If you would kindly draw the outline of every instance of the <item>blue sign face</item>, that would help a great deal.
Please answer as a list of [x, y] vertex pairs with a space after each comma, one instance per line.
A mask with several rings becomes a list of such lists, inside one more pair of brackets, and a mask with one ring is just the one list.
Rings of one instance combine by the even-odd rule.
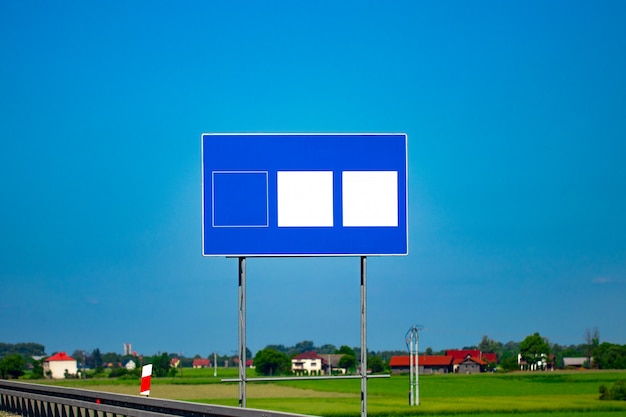
[[341, 256], [404, 255], [408, 254], [407, 189], [407, 136], [403, 134], [202, 134], [203, 208], [203, 256]]

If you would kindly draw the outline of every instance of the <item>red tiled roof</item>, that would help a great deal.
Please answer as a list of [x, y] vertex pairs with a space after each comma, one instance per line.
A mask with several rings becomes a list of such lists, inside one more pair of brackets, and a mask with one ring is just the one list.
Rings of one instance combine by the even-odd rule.
[[45, 359], [46, 362], [53, 361], [75, 361], [75, 359], [67, 355], [66, 352], [59, 352]]
[[211, 365], [211, 361], [208, 359], [196, 358], [198, 359], [194, 359], [192, 365], [193, 367], [200, 366], [208, 367]]
[[487, 362], [498, 363], [498, 359], [496, 354], [494, 353], [483, 353], [482, 355], [482, 359]]
[[483, 353], [479, 350], [447, 350], [446, 355], [454, 356], [455, 364], [460, 363], [468, 357], [474, 358], [477, 363], [485, 364], [488, 362], [498, 363], [497, 355], [494, 353]]
[[454, 359], [454, 364], [457, 365], [458, 365], [468, 360], [472, 361], [481, 365], [486, 365], [486, 362], [478, 358], [472, 357], [467, 357], [462, 359], [458, 358]]
[[[248, 366], [248, 367], [253, 365], [253, 359], [247, 359], [246, 362], [246, 366]], [[239, 358], [235, 356], [234, 361], [235, 364], [239, 364]]]
[[464, 359], [468, 356], [476, 358], [480, 357], [481, 352], [479, 351], [481, 350], [446, 350], [446, 355], [453, 356], [455, 360], [460, 359]]
[[310, 352], [304, 352], [294, 357], [293, 359], [311, 359], [309, 360], [322, 359], [323, 361], [323, 357], [320, 357], [315, 350]]
[[[419, 366], [448, 366], [452, 364], [453, 360], [453, 356], [429, 355], [425, 355], [423, 356], [419, 356], [418, 361]], [[390, 367], [409, 367], [410, 361], [410, 356], [392, 356], [392, 357], [389, 363]]]

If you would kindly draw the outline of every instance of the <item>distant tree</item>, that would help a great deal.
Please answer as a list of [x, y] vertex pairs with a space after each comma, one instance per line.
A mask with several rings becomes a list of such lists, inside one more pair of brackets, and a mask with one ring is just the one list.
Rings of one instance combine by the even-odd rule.
[[356, 369], [357, 361], [355, 356], [348, 354], [344, 354], [340, 359], [338, 364], [340, 368], [344, 368], [345, 369], [349, 372], [354, 372]]
[[12, 378], [16, 379], [24, 374], [24, 367], [25, 363], [23, 357], [18, 354], [14, 354], [5, 357], [0, 360], [0, 376], [4, 379]]
[[508, 372], [518, 370], [519, 368], [518, 362], [516, 357], [510, 356], [509, 356], [501, 360], [500, 361], [500, 366], [503, 370]]
[[603, 342], [596, 347], [593, 351], [593, 361], [598, 368], [603, 369], [626, 369], [626, 345], [619, 345], [606, 342]]
[[314, 343], [311, 341], [305, 341], [307, 340], [297, 343], [294, 349], [299, 355], [299, 353], [310, 352], [316, 350]]
[[88, 356], [86, 351], [82, 350], [75, 350], [70, 356], [76, 360], [77, 362], [77, 366], [82, 369], [83, 365], [87, 367], [87, 358]]
[[385, 366], [383, 360], [378, 356], [369, 356], [367, 360], [368, 369], [369, 369], [374, 373], [379, 373], [384, 371], [385, 370]]
[[336, 349], [335, 345], [330, 344], [326, 344], [321, 346], [316, 351], [320, 354], [331, 354], [335, 352], [337, 350]]
[[152, 375], [156, 377], [164, 377], [168, 375], [170, 370], [171, 362], [170, 356], [166, 353], [161, 353], [163, 354], [158, 354], [151, 357], [143, 357], [143, 365], [152, 364]]
[[40, 379], [44, 377], [43, 364], [43, 359], [41, 360], [32, 360], [32, 370], [29, 378], [32, 379]]
[[110, 352], [102, 354], [102, 359], [103, 363], [110, 363], [114, 365], [114, 366], [120, 363], [121, 363], [121, 355], [117, 353], [113, 352]]
[[111, 370], [111, 371], [109, 374], [109, 378], [116, 378], [124, 376], [128, 374], [128, 370], [124, 367], [119, 367]]
[[24, 358], [35, 356], [45, 356], [45, 346], [37, 343], [19, 343], [15, 344], [5, 343], [0, 343], [0, 359], [10, 355], [18, 354]]
[[433, 349], [431, 347], [427, 347], [425, 351], [425, 355], [433, 355]]
[[479, 350], [484, 353], [499, 353], [502, 348], [502, 343], [494, 340], [490, 338], [486, 335], [483, 335], [481, 341], [478, 345]]
[[588, 328], [585, 331], [585, 338], [586, 346], [585, 355], [588, 359], [588, 363], [591, 364], [593, 352], [595, 348], [599, 345], [600, 336], [599, 335], [599, 331], [597, 327], [592, 330]]
[[343, 345], [334, 353], [339, 354], [349, 355], [355, 357], [356, 357], [355, 350], [346, 345]]
[[266, 346], [266, 349], [270, 349], [278, 351], [279, 352], [286, 353], [290, 350], [284, 345], [281, 344], [277, 345], [270, 345]]
[[519, 351], [519, 347], [520, 343], [518, 342], [510, 341], [508, 342], [502, 346], [502, 352], [504, 357], [504, 353], [515, 353], [515, 357]]
[[615, 382], [611, 388], [607, 388], [605, 385], [601, 385], [599, 388], [600, 395], [599, 400], [611, 400], [626, 401], [626, 380], [622, 379]]
[[94, 368], [98, 368], [103, 366], [104, 362], [100, 351], [99, 348], [95, 348], [97, 349], [94, 349], [91, 355], [92, 365]]
[[547, 360], [550, 350], [549, 342], [537, 332], [532, 335], [527, 336], [520, 344], [520, 353], [522, 358], [528, 365], [531, 369], [536, 366], [543, 367], [544, 360]]
[[267, 376], [287, 374], [291, 373], [291, 362], [285, 353], [283, 353], [271, 348], [266, 348], [258, 351], [254, 359], [255, 369], [257, 374]]

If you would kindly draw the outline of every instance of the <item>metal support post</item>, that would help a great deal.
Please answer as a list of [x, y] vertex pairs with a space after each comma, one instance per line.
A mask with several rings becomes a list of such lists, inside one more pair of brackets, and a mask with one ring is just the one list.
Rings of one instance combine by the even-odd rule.
[[414, 380], [414, 365], [415, 361], [413, 353], [413, 342], [412, 335], [408, 342], [409, 346], [409, 358], [410, 382], [409, 401], [409, 405], [414, 406], [415, 404]]
[[366, 289], [366, 257], [362, 255], [361, 260], [361, 339], [361, 417], [367, 417], [367, 348], [366, 344], [367, 338], [367, 324], [366, 319], [367, 319], [366, 296], [367, 296]]
[[239, 337], [239, 406], [246, 409], [246, 324], [246, 257], [240, 257], [239, 260]]
[[419, 405], [420, 403], [419, 390], [419, 352], [418, 345], [419, 335], [419, 331], [420, 329], [418, 328], [415, 333], [415, 355], [416, 359], [415, 370], [415, 405]]

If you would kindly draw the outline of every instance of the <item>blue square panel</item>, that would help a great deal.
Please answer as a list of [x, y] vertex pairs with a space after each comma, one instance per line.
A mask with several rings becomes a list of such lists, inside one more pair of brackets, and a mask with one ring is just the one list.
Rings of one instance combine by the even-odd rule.
[[212, 188], [213, 194], [212, 203], [212, 221], [213, 227], [268, 227], [268, 174], [264, 171], [212, 171]]

